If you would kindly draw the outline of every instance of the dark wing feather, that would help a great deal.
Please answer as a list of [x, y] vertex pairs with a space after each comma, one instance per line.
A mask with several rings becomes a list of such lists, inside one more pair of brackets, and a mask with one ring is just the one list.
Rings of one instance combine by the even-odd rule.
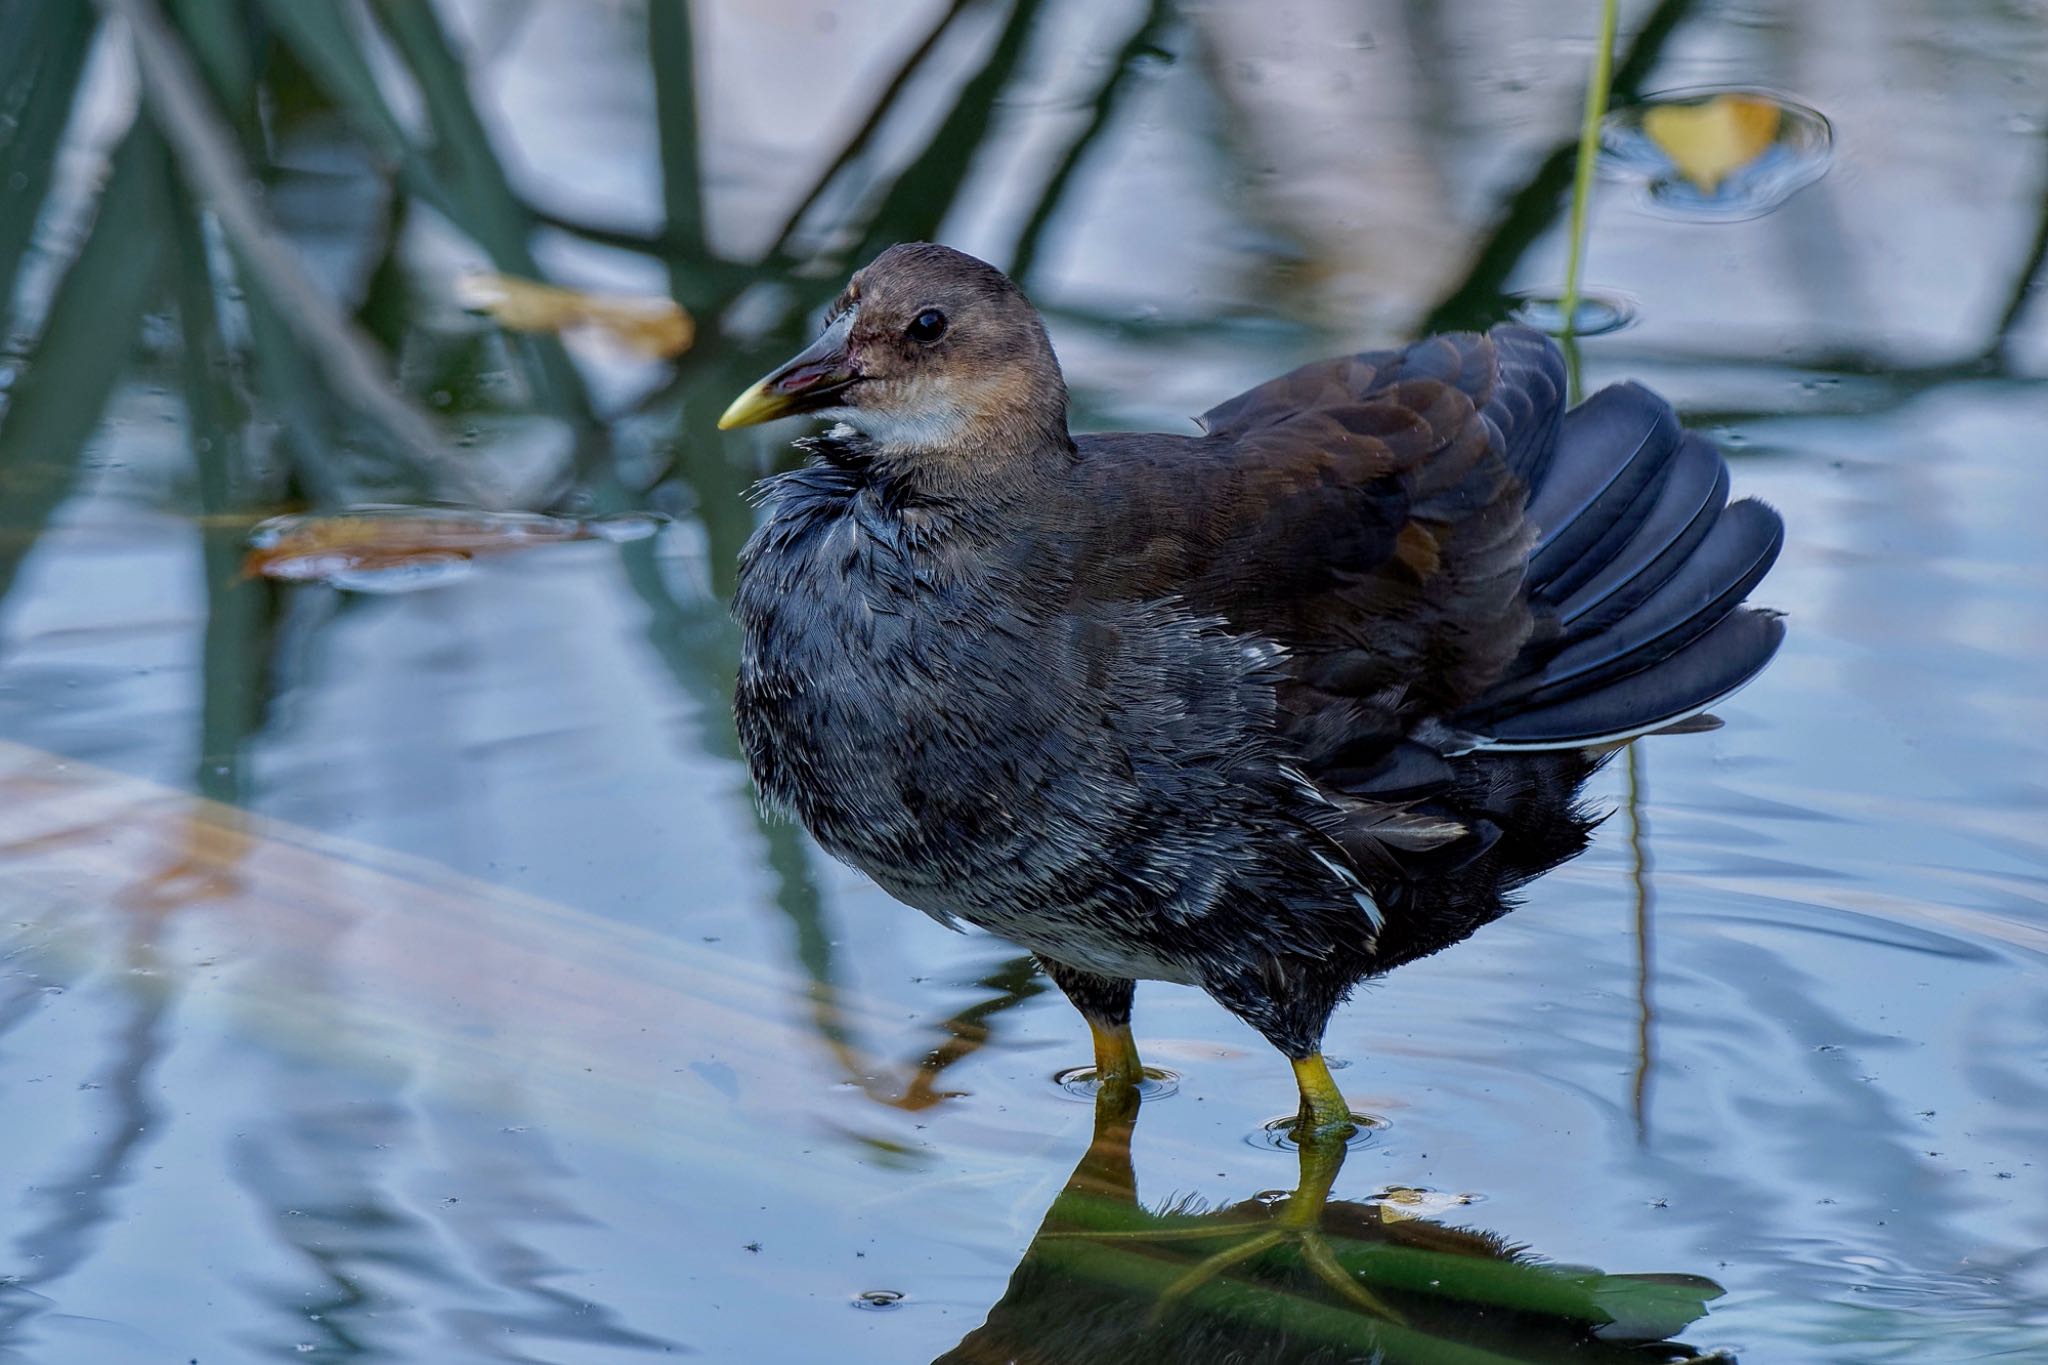
[[1508, 327], [1491, 334], [1442, 336], [1399, 351], [1368, 353], [1304, 366], [1205, 413], [1203, 438], [1124, 435], [1083, 438], [1078, 521], [1088, 527], [1076, 590], [1090, 597], [1173, 598], [1286, 648], [1283, 735], [1304, 772], [1346, 812], [1335, 834], [1371, 885], [1381, 891], [1406, 868], [1460, 866], [1489, 852], [1499, 829], [1437, 799], [1474, 783], [1428, 745], [1408, 739], [1419, 724], [1473, 702], [1502, 679], [1531, 639], [1537, 619], [1524, 590], [1525, 565], [1537, 532], [1524, 513], [1529, 483], [1550, 468], [1563, 408], [1562, 357], [1539, 333]]
[[[1569, 750], [1657, 728], [1694, 714], [1761, 670], [1783, 636], [1780, 622], [1740, 605], [1774, 560], [1783, 533], [1775, 513], [1752, 501], [1727, 506], [1728, 469], [1711, 443], [1682, 431], [1668, 403], [1633, 383], [1606, 390], [1565, 415], [1562, 355], [1540, 333], [1510, 326], [1306, 365], [1210, 410], [1202, 437], [1084, 437], [1076, 523], [1087, 527], [1075, 591], [1092, 596], [1176, 599], [1286, 648], [1283, 734], [1308, 777], [1348, 811], [1343, 838], [1363, 870], [1489, 859], [1513, 879], [1551, 861], [1585, 831], [1564, 794], [1552, 802], [1556, 837], [1523, 842], [1508, 813], [1516, 790], [1548, 790], [1591, 759], [1459, 758], [1456, 743]], [[1445, 845], [1445, 820], [1462, 822], [1470, 837]]]
[[1138, 596], [1168, 593], [1288, 648], [1295, 687], [1286, 702], [1295, 738], [1313, 767], [1387, 747], [1422, 719], [1468, 704], [1499, 679], [1530, 636], [1532, 617], [1521, 586], [1533, 531], [1523, 514], [1527, 476], [1547, 466], [1562, 407], [1562, 359], [1537, 333], [1510, 328], [1431, 339], [1399, 351], [1367, 353], [1304, 366], [1209, 411], [1205, 437], [1111, 436], [1083, 440], [1085, 517], [1101, 526], [1080, 575], [1086, 592]]

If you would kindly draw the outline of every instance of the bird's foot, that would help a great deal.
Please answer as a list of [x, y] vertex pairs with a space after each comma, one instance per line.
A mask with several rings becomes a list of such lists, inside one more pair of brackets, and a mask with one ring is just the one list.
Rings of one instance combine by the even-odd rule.
[[1296, 1191], [1274, 1206], [1270, 1222], [1221, 1226], [1213, 1222], [1191, 1226], [1131, 1230], [1046, 1233], [1048, 1238], [1076, 1238], [1105, 1243], [1227, 1242], [1223, 1248], [1197, 1261], [1161, 1289], [1150, 1316], [1157, 1322], [1184, 1300], [1236, 1267], [1293, 1248], [1306, 1268], [1350, 1306], [1369, 1315], [1395, 1323], [1403, 1322], [1401, 1315], [1367, 1289], [1340, 1262], [1321, 1232], [1322, 1215], [1347, 1148], [1341, 1138], [1306, 1138], [1300, 1146], [1300, 1178]]
[[1253, 1234], [1196, 1263], [1162, 1290], [1150, 1313], [1153, 1321], [1163, 1320], [1182, 1300], [1232, 1267], [1253, 1260], [1273, 1250], [1292, 1245], [1310, 1272], [1348, 1304], [1366, 1314], [1395, 1323], [1403, 1322], [1401, 1315], [1367, 1289], [1342, 1265], [1317, 1227], [1289, 1227], [1283, 1214], [1282, 1224]]
[[[1355, 1276], [1344, 1268], [1317, 1227], [1292, 1226], [1284, 1211], [1278, 1225], [1247, 1230], [1224, 1248], [1200, 1260], [1160, 1290], [1150, 1315], [1154, 1322], [1163, 1320], [1179, 1303], [1232, 1268], [1286, 1247], [1294, 1247], [1309, 1270], [1344, 1301], [1364, 1313], [1395, 1323], [1404, 1321], [1400, 1314], [1361, 1285]], [[1211, 1225], [1200, 1227], [1097, 1232], [1058, 1232], [1041, 1234], [1048, 1239], [1074, 1238], [1103, 1243], [1137, 1243], [1212, 1242], [1233, 1237], [1230, 1232]]]

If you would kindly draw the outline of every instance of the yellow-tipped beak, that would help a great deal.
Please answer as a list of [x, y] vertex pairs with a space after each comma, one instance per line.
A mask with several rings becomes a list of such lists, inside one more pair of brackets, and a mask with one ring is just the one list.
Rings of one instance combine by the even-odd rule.
[[765, 380], [744, 391], [734, 400], [719, 419], [717, 425], [720, 430], [728, 430], [773, 420], [792, 410], [791, 405], [781, 396], [772, 391]]
[[720, 418], [717, 425], [722, 431], [752, 425], [803, 412], [833, 406], [838, 395], [859, 379], [846, 346], [854, 315], [849, 308], [812, 345], [738, 396]]

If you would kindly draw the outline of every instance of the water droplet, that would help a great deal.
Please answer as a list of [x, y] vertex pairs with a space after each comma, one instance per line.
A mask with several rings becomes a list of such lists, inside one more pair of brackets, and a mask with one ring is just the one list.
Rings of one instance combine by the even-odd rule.
[[[1247, 1143], [1255, 1147], [1289, 1151], [1298, 1150], [1301, 1144], [1294, 1131], [1298, 1115], [1290, 1114], [1268, 1121], [1246, 1137]], [[1391, 1126], [1387, 1119], [1354, 1111], [1351, 1115], [1355, 1129], [1344, 1141], [1344, 1146], [1351, 1149], [1360, 1148], [1375, 1140], [1377, 1134]]]
[[1825, 174], [1832, 160], [1832, 128], [1825, 116], [1810, 107], [1765, 90], [1736, 87], [1701, 87], [1654, 93], [1638, 103], [1611, 110], [1602, 124], [1602, 172], [1637, 184], [1644, 203], [1657, 212], [1695, 220], [1735, 221], [1764, 215]]
[[854, 1296], [853, 1303], [858, 1308], [873, 1311], [882, 1311], [897, 1308], [905, 1301], [906, 1295], [899, 1291], [883, 1289], [874, 1289], [861, 1292]]
[[[1100, 1089], [1093, 1066], [1068, 1069], [1058, 1073], [1052, 1078], [1069, 1097], [1092, 1103]], [[1156, 1067], [1145, 1067], [1137, 1089], [1142, 1100], [1149, 1101], [1164, 1099], [1177, 1093], [1181, 1079], [1178, 1073]]]
[[1574, 308], [1573, 325], [1567, 329], [1561, 292], [1552, 290], [1526, 290], [1510, 295], [1509, 317], [1553, 336], [1562, 336], [1568, 332], [1579, 337], [1599, 336], [1621, 330], [1636, 321], [1637, 309], [1633, 300], [1617, 293], [1582, 291]]

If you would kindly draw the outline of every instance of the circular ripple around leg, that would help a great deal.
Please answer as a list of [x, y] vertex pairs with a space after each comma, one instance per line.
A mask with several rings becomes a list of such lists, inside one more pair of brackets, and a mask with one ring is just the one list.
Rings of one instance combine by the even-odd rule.
[[1564, 312], [1562, 294], [1556, 291], [1531, 289], [1508, 295], [1511, 318], [1552, 336], [1574, 335], [1583, 338], [1608, 334], [1631, 326], [1637, 317], [1637, 307], [1633, 300], [1620, 293], [1582, 290], [1569, 323]]
[[[1270, 1120], [1246, 1136], [1246, 1142], [1255, 1147], [1294, 1152], [1302, 1146], [1294, 1131], [1298, 1115], [1290, 1114]], [[1372, 1143], [1380, 1133], [1390, 1127], [1390, 1121], [1382, 1117], [1353, 1111], [1351, 1115], [1354, 1126], [1354, 1132], [1344, 1140], [1344, 1147], [1354, 1150]]]
[[[1092, 1103], [1100, 1089], [1096, 1069], [1091, 1065], [1064, 1070], [1055, 1074], [1052, 1079], [1068, 1098]], [[1137, 1088], [1141, 1099], [1149, 1101], [1167, 1098], [1177, 1093], [1181, 1078], [1177, 1072], [1148, 1066], [1143, 1068], [1142, 1078]]]

